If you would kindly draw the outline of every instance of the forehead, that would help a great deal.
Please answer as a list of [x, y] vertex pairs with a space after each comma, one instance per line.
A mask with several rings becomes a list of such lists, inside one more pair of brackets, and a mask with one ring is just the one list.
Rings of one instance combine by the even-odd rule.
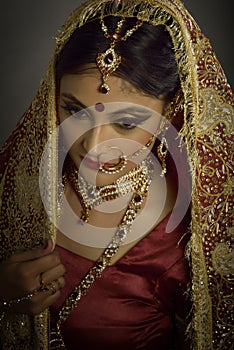
[[110, 92], [107, 94], [103, 94], [99, 92], [99, 87], [101, 83], [101, 74], [97, 71], [93, 70], [92, 72], [88, 71], [81, 74], [76, 74], [66, 75], [62, 77], [60, 84], [60, 98], [64, 93], [73, 95], [87, 107], [97, 105], [95, 104], [101, 103], [103, 104], [113, 102], [124, 102], [135, 103], [146, 107], [152, 109], [161, 113], [164, 105], [163, 101], [153, 96], [149, 96], [138, 90], [131, 84], [124, 80], [118, 77], [114, 76], [110, 76], [108, 79], [108, 84], [110, 87]]

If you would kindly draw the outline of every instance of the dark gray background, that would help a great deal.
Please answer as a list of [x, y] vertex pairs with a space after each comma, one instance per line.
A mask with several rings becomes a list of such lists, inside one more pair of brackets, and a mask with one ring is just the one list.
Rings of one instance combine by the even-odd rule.
[[[38, 87], [41, 78], [46, 68], [54, 47], [54, 40], [60, 27], [63, 23], [69, 13], [80, 4], [84, 1], [82, 0], [22, 0], [18, 1], [8, 0], [1, 3], [0, 25], [1, 41], [0, 69], [1, 83], [1, 112], [0, 145], [2, 145], [33, 98]], [[231, 6], [231, 0], [185, 0], [184, 3], [193, 16], [199, 24], [203, 31], [210, 40], [223, 67], [230, 84], [234, 87], [233, 48], [233, 22]]]

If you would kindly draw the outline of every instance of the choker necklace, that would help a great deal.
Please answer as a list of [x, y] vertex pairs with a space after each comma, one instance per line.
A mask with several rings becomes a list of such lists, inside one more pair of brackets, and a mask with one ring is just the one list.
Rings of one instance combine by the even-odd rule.
[[[114, 183], [104, 186], [97, 186], [87, 183], [85, 179], [81, 176], [76, 168], [72, 162], [65, 173], [63, 179], [64, 183], [67, 183], [69, 181], [73, 189], [77, 195], [81, 203], [82, 207], [80, 218], [83, 223], [88, 223], [89, 219], [89, 214], [92, 209], [97, 206], [104, 202], [116, 199], [120, 197], [123, 197], [130, 193], [140, 193], [142, 189], [151, 182], [151, 174], [153, 166], [150, 157], [142, 161], [142, 162], [126, 174], [118, 178]], [[141, 201], [140, 194], [138, 200]]]
[[[135, 184], [131, 190], [133, 190], [133, 195], [121, 220], [112, 239], [99, 258], [89, 270], [85, 276], [81, 281], [80, 284], [75, 287], [71, 293], [65, 300], [63, 305], [59, 312], [57, 321], [55, 327], [51, 329], [50, 336], [50, 350], [64, 349], [65, 350], [66, 348], [61, 332], [61, 326], [67, 319], [72, 311], [76, 308], [79, 301], [83, 296], [85, 296], [88, 290], [98, 277], [99, 278], [106, 267], [111, 265], [112, 258], [115, 256], [124, 240], [131, 229], [133, 222], [141, 208], [142, 204], [148, 193], [149, 187], [152, 179], [151, 175], [153, 171], [152, 163], [148, 158], [141, 162], [140, 165], [135, 168], [128, 174], [124, 175], [121, 184], [131, 180]], [[103, 196], [104, 200], [108, 200], [112, 195], [109, 196]], [[138, 182], [138, 173], [142, 179]], [[109, 192], [109, 187], [107, 186], [103, 186], [107, 188]], [[96, 190], [99, 191], [100, 187]]]

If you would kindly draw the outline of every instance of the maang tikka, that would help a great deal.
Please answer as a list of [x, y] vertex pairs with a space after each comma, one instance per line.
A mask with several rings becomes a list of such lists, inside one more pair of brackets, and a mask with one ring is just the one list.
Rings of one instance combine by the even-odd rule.
[[120, 32], [124, 23], [125, 19], [121, 19], [117, 24], [115, 31], [111, 34], [108, 33], [108, 29], [105, 24], [103, 18], [100, 19], [101, 27], [105, 37], [111, 41], [110, 46], [106, 51], [102, 53], [98, 53], [97, 59], [96, 59], [98, 67], [102, 75], [102, 83], [99, 89], [100, 93], [106, 94], [111, 90], [107, 82], [109, 75], [115, 71], [119, 66], [121, 62], [121, 56], [115, 52], [115, 48], [116, 44], [121, 41], [126, 41], [128, 37], [130, 37], [143, 23], [143, 21], [138, 19], [135, 26], [133, 28], [126, 31], [125, 35], [121, 36]]

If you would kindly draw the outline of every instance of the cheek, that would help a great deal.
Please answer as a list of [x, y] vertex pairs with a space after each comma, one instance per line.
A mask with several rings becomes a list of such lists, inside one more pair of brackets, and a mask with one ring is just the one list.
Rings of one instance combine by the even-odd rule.
[[65, 112], [60, 106], [59, 104], [58, 109], [58, 114], [57, 118], [60, 125], [67, 119], [67, 116]]
[[141, 147], [145, 147], [145, 146], [149, 141], [152, 136], [152, 134], [146, 131], [142, 131], [139, 136], [137, 140], [137, 142], [136, 146], [134, 150], [131, 151], [133, 152], [131, 153], [136, 152], [143, 148]]
[[90, 124], [88, 120], [81, 120], [81, 121], [74, 115], [73, 117], [72, 115], [68, 116], [66, 112], [61, 109], [60, 109], [58, 114], [59, 126], [59, 135], [61, 142], [65, 145], [66, 149], [70, 149], [73, 145], [76, 147], [80, 144], [82, 139], [83, 139], [86, 132], [86, 131], [90, 129]]
[[61, 145], [63, 145], [64, 148], [67, 152], [71, 150], [73, 151], [80, 147], [83, 137], [84, 137], [80, 127], [79, 127], [78, 123], [74, 121], [71, 117], [69, 118], [65, 118], [61, 117], [60, 119], [59, 132], [59, 141]]
[[81, 140], [77, 140], [67, 151], [67, 152], [78, 169], [80, 167], [81, 161], [80, 155], [84, 154], [81, 142]]
[[119, 148], [126, 157], [130, 156], [141, 149], [143, 147], [144, 147], [152, 136], [152, 133], [150, 133], [144, 130], [136, 130], [138, 131], [131, 132], [128, 136], [120, 137], [113, 140], [113, 146], [115, 146]]

